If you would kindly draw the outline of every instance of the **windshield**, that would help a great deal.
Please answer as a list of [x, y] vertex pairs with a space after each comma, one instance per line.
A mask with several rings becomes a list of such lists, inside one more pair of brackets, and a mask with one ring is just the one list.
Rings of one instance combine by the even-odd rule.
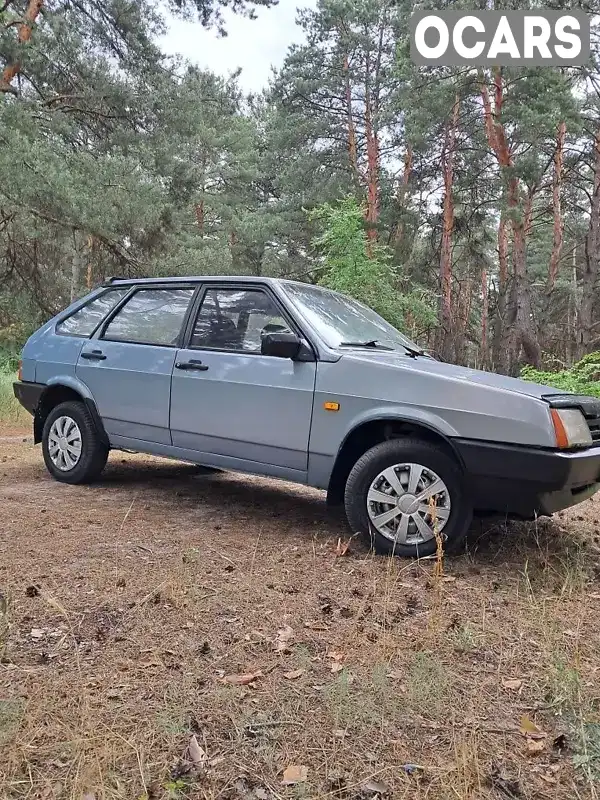
[[382, 346], [395, 349], [404, 348], [421, 353], [422, 349], [401, 333], [370, 308], [349, 297], [330, 290], [306, 284], [298, 284], [283, 282], [284, 289], [306, 319], [316, 330], [328, 346], [336, 348], [345, 345], [367, 345], [376, 343]]

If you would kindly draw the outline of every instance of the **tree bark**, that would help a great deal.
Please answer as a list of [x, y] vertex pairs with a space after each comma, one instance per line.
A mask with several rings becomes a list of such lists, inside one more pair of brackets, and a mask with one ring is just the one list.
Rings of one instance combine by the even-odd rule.
[[589, 353], [593, 345], [592, 337], [594, 302], [594, 294], [600, 266], [600, 128], [596, 133], [594, 143], [594, 177], [588, 229], [585, 240], [585, 256], [584, 267], [581, 277], [581, 285], [579, 294], [580, 302], [577, 314], [578, 320], [578, 328], [576, 348], [576, 354], [578, 359]]
[[488, 366], [488, 333], [489, 303], [488, 276], [485, 265], [481, 273], [481, 290], [482, 300], [481, 323], [480, 356], [480, 364], [483, 369]]
[[553, 188], [552, 194], [553, 212], [553, 245], [550, 259], [548, 279], [548, 288], [553, 289], [558, 272], [563, 240], [563, 225], [561, 203], [561, 195], [564, 149], [566, 133], [566, 124], [563, 120], [558, 127], [557, 139], [554, 163]]
[[[29, 0], [24, 16], [23, 21], [19, 27], [17, 37], [19, 45], [23, 45], [30, 41], [34, 26], [44, 4], [44, 0]], [[22, 66], [18, 60], [6, 66], [0, 78], [0, 93], [15, 92], [12, 83], [15, 77], [20, 73]]]
[[[378, 234], [376, 228], [379, 219], [379, 144], [373, 121], [372, 95], [369, 85], [369, 76], [367, 75], [365, 86], [365, 129], [367, 152], [367, 205], [366, 218], [369, 243], [376, 242]], [[367, 71], [370, 66], [367, 59]]]
[[403, 215], [406, 209], [406, 201], [413, 163], [413, 151], [410, 143], [407, 143], [404, 159], [404, 168], [397, 194], [397, 203], [399, 218], [393, 237], [394, 244], [397, 249], [401, 246], [404, 234], [404, 226]]
[[73, 231], [73, 250], [71, 266], [70, 303], [72, 303], [79, 295], [82, 261], [82, 251], [77, 231]]
[[504, 372], [514, 372], [523, 353], [527, 362], [538, 367], [542, 355], [533, 323], [531, 292], [527, 272], [526, 249], [526, 236], [530, 221], [533, 195], [530, 191], [526, 207], [522, 209], [519, 179], [514, 174], [514, 163], [502, 119], [502, 108], [504, 99], [502, 75], [499, 68], [494, 69], [494, 109], [493, 114], [487, 86], [480, 77], [480, 88], [483, 104], [485, 129], [489, 144], [496, 157], [505, 186], [508, 211], [511, 219], [513, 239], [513, 273], [507, 304], [507, 310], [500, 339], [499, 365]]
[[352, 93], [350, 79], [349, 60], [346, 54], [343, 61], [344, 85], [346, 111], [349, 161], [357, 183], [360, 183], [360, 172], [358, 164], [358, 158], [356, 136], [353, 113], [352, 100]]
[[451, 119], [447, 122], [444, 145], [442, 153], [442, 166], [444, 185], [443, 214], [441, 246], [440, 253], [440, 290], [438, 351], [444, 360], [450, 360], [455, 354], [455, 345], [454, 341], [455, 327], [452, 316], [452, 262], [454, 219], [453, 184], [455, 151], [456, 147], [456, 132], [458, 121], [460, 99], [457, 93], [453, 106]]

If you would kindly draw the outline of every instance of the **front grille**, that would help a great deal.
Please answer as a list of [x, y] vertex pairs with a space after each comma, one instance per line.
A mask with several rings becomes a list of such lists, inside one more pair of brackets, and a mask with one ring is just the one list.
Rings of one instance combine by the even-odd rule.
[[591, 437], [594, 442], [600, 441], [600, 416], [592, 415], [584, 414], [590, 431]]

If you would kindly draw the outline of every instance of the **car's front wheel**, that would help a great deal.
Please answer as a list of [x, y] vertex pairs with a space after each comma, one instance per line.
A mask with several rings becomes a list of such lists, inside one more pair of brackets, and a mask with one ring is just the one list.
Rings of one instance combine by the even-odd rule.
[[91, 482], [99, 476], [105, 466], [108, 455], [108, 447], [101, 441], [89, 411], [83, 402], [67, 401], [56, 406], [49, 414], [45, 421], [42, 438], [42, 446], [44, 459], [47, 469], [56, 480], [72, 484], [79, 484]]
[[449, 547], [456, 548], [465, 536], [472, 518], [472, 509], [459, 465], [442, 449], [428, 442], [412, 439], [394, 439], [377, 445], [366, 452], [356, 463], [350, 473], [345, 490], [345, 507], [349, 523], [354, 532], [361, 532], [377, 553], [409, 557], [427, 556], [436, 552], [439, 540]]

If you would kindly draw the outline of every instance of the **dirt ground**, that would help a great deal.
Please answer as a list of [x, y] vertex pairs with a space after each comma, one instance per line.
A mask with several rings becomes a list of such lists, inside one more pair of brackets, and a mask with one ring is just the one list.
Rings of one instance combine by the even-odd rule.
[[375, 557], [355, 538], [342, 556], [349, 534], [342, 519], [326, 510], [322, 493], [274, 481], [225, 473], [206, 475], [187, 465], [114, 452], [100, 484], [75, 488], [51, 481], [27, 430], [0, 430], [0, 799], [103, 800], [322, 798], [440, 800], [476, 798], [572, 800], [598, 797], [600, 772], [600, 499], [592, 500], [557, 519], [530, 525], [475, 523], [463, 556], [445, 560], [443, 578], [435, 577], [433, 561], [410, 562]]

